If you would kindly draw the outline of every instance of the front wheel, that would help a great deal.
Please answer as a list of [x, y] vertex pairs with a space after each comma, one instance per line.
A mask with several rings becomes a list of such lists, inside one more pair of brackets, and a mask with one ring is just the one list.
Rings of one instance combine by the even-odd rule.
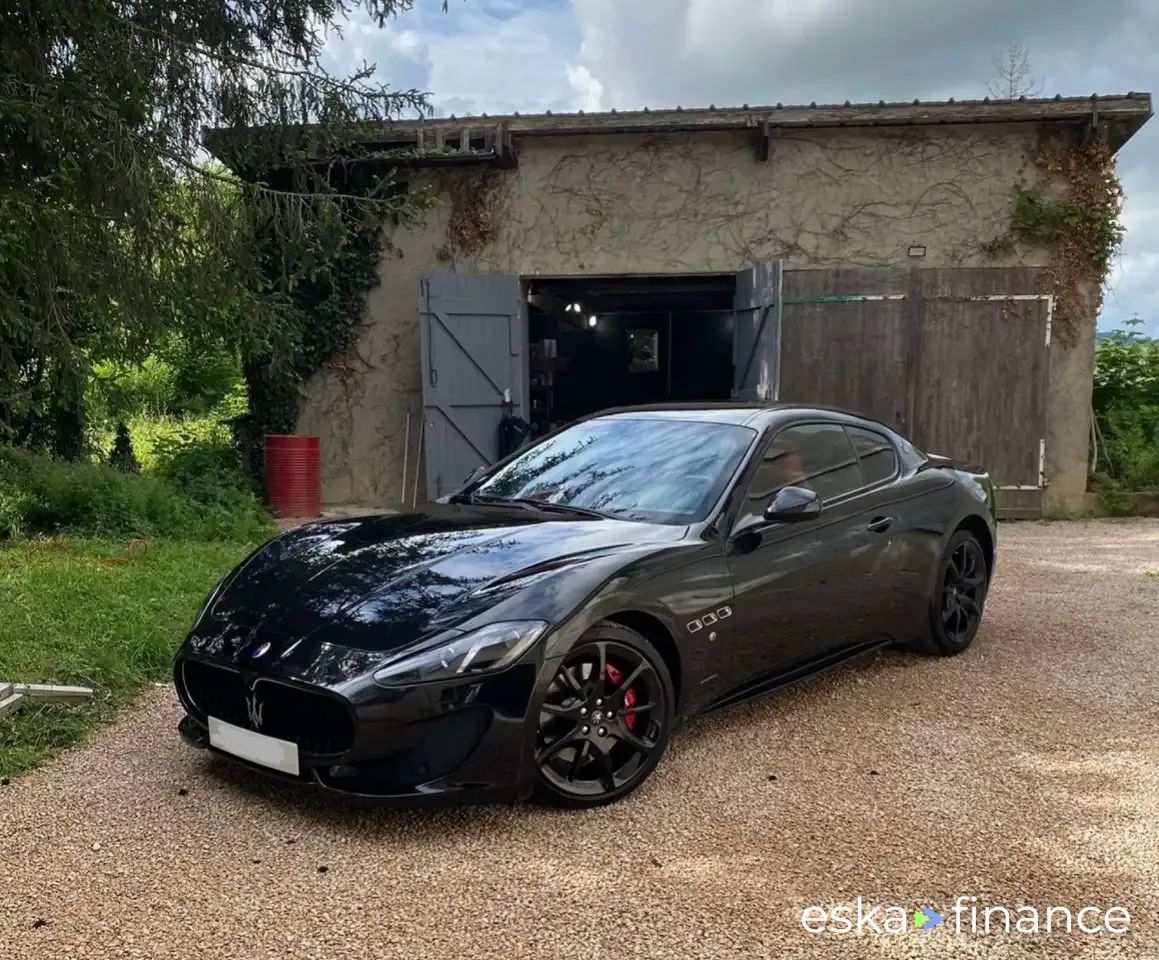
[[593, 807], [616, 801], [640, 786], [656, 767], [666, 748], [673, 720], [675, 695], [669, 672], [658, 652], [643, 636], [619, 624], [604, 621], [591, 629], [564, 658], [540, 705], [536, 742], [537, 796], [550, 803], [570, 807]]

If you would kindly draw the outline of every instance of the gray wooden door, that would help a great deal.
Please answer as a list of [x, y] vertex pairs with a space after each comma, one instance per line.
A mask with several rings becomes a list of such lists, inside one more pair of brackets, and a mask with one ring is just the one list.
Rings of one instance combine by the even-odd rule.
[[424, 444], [428, 497], [434, 499], [456, 490], [474, 468], [496, 462], [499, 452], [499, 426], [509, 400], [513, 414], [527, 418], [527, 330], [518, 278], [513, 276], [440, 273], [424, 278], [420, 284], [420, 324], [424, 414]]
[[914, 323], [909, 270], [836, 269], [795, 271], [786, 275], [782, 335], [781, 400], [833, 406], [874, 418], [905, 433], [909, 430], [912, 408]]
[[1012, 490], [1039, 491], [1043, 485], [1046, 388], [1049, 370], [1049, 300], [1048, 296], [975, 294], [968, 297], [928, 297], [921, 305], [916, 421], [913, 440], [923, 449], [985, 466], [997, 486]]
[[747, 401], [768, 402], [778, 400], [780, 394], [781, 326], [783, 271], [781, 262], [756, 265], [737, 273], [734, 303], [735, 322], [733, 346], [734, 380], [733, 397]]

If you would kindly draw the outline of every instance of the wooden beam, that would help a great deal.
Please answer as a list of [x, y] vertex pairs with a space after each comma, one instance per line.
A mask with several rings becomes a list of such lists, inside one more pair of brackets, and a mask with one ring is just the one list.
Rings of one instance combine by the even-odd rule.
[[511, 131], [505, 126], [501, 125], [496, 127], [495, 149], [497, 166], [503, 169], [511, 169], [517, 167], [518, 157]]
[[758, 144], [758, 159], [762, 162], [771, 162], [774, 156], [775, 146], [775, 138], [777, 134], [777, 127], [770, 122], [767, 118], [763, 123], [762, 134]]
[[14, 688], [15, 692], [34, 700], [69, 703], [81, 702], [93, 698], [93, 692], [91, 688], [76, 686], [25, 684], [15, 683]]
[[[5, 696], [0, 696], [0, 718], [14, 713], [22, 707], [25, 698], [22, 694], [11, 692]], [[12, 690], [10, 684], [8, 690]]]
[[93, 690], [85, 687], [72, 686], [0, 682], [0, 718], [10, 715], [20, 710], [29, 702], [35, 701], [59, 703], [77, 703], [89, 700], [93, 695]]

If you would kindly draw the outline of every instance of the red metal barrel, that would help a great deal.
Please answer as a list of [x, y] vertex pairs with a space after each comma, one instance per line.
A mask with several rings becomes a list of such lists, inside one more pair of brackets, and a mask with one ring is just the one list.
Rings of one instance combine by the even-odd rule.
[[314, 517], [320, 515], [320, 441], [318, 436], [290, 435], [265, 435], [265, 471], [266, 503], [277, 517]]

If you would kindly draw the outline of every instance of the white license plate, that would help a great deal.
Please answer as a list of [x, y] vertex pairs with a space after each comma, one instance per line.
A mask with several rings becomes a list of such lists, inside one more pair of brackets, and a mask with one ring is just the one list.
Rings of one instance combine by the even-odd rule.
[[293, 743], [247, 730], [210, 716], [208, 720], [209, 742], [213, 747], [243, 759], [295, 776], [300, 773], [298, 747]]

